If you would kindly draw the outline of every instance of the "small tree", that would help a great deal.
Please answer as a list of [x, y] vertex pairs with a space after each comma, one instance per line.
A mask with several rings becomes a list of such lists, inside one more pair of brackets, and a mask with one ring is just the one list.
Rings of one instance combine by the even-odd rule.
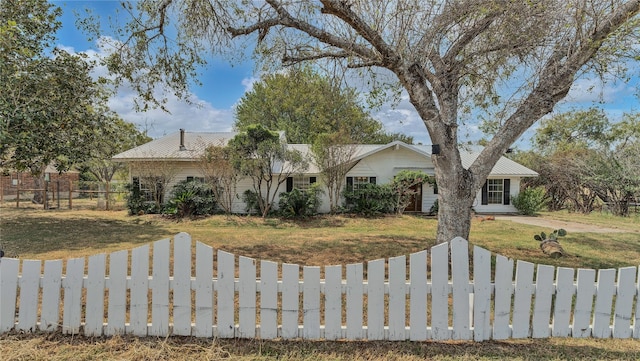
[[252, 181], [253, 191], [258, 195], [257, 199], [262, 217], [266, 217], [270, 211], [277, 195], [279, 187], [292, 175], [302, 173], [308, 168], [308, 162], [299, 151], [288, 149], [286, 144], [280, 137], [278, 133], [269, 130], [260, 125], [248, 126], [246, 132], [241, 133], [229, 141], [229, 146], [231, 153], [230, 161], [233, 166], [241, 175], [249, 177]]
[[316, 164], [320, 170], [320, 176], [327, 189], [329, 200], [330, 209], [332, 213], [335, 213], [338, 207], [340, 196], [344, 186], [346, 175], [353, 165], [353, 161], [358, 146], [354, 144], [350, 144], [350, 138], [346, 133], [342, 132], [328, 134], [322, 134], [317, 136], [316, 141], [312, 146], [312, 155]]
[[164, 160], [150, 160], [146, 161], [136, 162], [135, 167], [132, 171], [134, 178], [138, 178], [139, 186], [147, 191], [144, 196], [155, 205], [154, 209], [157, 211], [161, 211], [164, 200], [164, 196], [168, 186], [175, 178], [177, 171], [174, 163]]
[[523, 190], [516, 196], [511, 196], [512, 203], [519, 212], [524, 215], [533, 215], [543, 209], [546, 203], [545, 192], [545, 187], [528, 187]]
[[220, 144], [207, 146], [199, 160], [199, 165], [204, 176], [205, 182], [209, 184], [220, 208], [227, 214], [232, 213], [233, 207], [233, 201], [238, 197], [237, 190], [237, 183], [241, 175], [236, 168], [234, 168], [231, 162], [231, 149]]
[[412, 198], [417, 194], [413, 189], [416, 185], [422, 185], [426, 183], [435, 184], [435, 180], [424, 172], [420, 171], [403, 170], [396, 175], [391, 185], [394, 192], [395, 202], [395, 210], [397, 214], [401, 215], [410, 203]]

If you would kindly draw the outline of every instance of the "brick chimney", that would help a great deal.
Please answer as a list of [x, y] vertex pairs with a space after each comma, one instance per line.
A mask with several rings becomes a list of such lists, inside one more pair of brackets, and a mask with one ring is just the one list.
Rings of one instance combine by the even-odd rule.
[[182, 151], [186, 150], [186, 148], [184, 144], [184, 140], [185, 130], [181, 128], [180, 131], [180, 141], [179, 150]]

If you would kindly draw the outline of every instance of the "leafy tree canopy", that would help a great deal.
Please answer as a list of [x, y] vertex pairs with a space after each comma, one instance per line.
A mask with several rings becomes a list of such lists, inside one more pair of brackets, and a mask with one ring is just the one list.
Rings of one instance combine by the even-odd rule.
[[[575, 80], [585, 74], [625, 76], [638, 69], [640, 29], [640, 0], [551, 0], [527, 1], [477, 0], [388, 0], [366, 1], [327, 0], [311, 1], [285, 0], [246, 1], [226, 0], [170, 0], [159, 2], [142, 0], [125, 6], [135, 17], [121, 29], [120, 49], [109, 60], [110, 68], [130, 81], [148, 98], [155, 82], [164, 82], [183, 95], [190, 79], [197, 78], [197, 68], [211, 52], [229, 55], [232, 46], [243, 54], [251, 44], [262, 64], [271, 69], [303, 62], [321, 63], [328, 69], [354, 69], [375, 94], [386, 96], [404, 91], [425, 125], [432, 143], [440, 145], [440, 154], [432, 157], [439, 189], [438, 242], [447, 242], [456, 236], [469, 237], [473, 200], [496, 162], [521, 135], [565, 98]], [[477, 113], [498, 119], [495, 133], [470, 167], [463, 166], [460, 154], [459, 127]]]
[[57, 19], [62, 10], [44, 0], [3, 0], [0, 4], [0, 109], [0, 168], [28, 171], [38, 175], [47, 165], [54, 163], [61, 172], [92, 157], [93, 146], [114, 117], [106, 107], [106, 94], [101, 80], [95, 82], [90, 75], [91, 67], [81, 56], [71, 54], [59, 49], [51, 49], [55, 32], [61, 25]]
[[235, 127], [240, 130], [258, 122], [268, 128], [285, 131], [287, 142], [297, 144], [313, 144], [318, 134], [341, 132], [347, 134], [353, 143], [388, 143], [394, 140], [401, 140], [412, 144], [412, 138], [401, 134], [390, 134], [385, 132], [382, 123], [372, 118], [358, 103], [359, 94], [351, 87], [342, 87], [307, 67], [292, 67], [286, 72], [267, 75], [254, 85], [252, 90], [244, 95], [237, 106]]

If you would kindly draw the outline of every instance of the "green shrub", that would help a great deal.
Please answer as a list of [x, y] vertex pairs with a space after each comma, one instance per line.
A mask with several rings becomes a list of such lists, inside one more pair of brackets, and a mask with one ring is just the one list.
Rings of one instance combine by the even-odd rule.
[[438, 213], [439, 207], [439, 203], [437, 199], [436, 199], [430, 209], [429, 212], [431, 215], [437, 215]]
[[360, 186], [355, 190], [348, 190], [343, 193], [344, 201], [344, 206], [347, 212], [371, 216], [387, 213], [393, 213], [395, 206], [395, 193], [390, 185], [365, 184]]
[[128, 192], [127, 197], [127, 202], [126, 206], [128, 210], [129, 215], [150, 214], [156, 214], [160, 213], [161, 209], [152, 201], [148, 201], [144, 193], [140, 189], [140, 185], [136, 178], [133, 183], [130, 183], [125, 186]]
[[172, 195], [170, 200], [165, 208], [164, 214], [174, 215], [179, 218], [213, 214], [216, 209], [216, 201], [212, 189], [210, 185], [199, 181], [185, 181], [178, 182], [172, 189]]
[[317, 214], [321, 201], [320, 197], [321, 191], [317, 182], [308, 189], [304, 191], [297, 189], [293, 189], [292, 191], [280, 193], [279, 197], [279, 211], [282, 216], [287, 218], [306, 217]]
[[521, 214], [526, 215], [533, 215], [543, 209], [546, 203], [545, 192], [545, 187], [528, 187], [515, 196], [511, 196], [512, 202], [515, 207]]
[[256, 213], [261, 214], [260, 204], [259, 203], [258, 198], [260, 195], [254, 191], [248, 189], [243, 193], [242, 198], [245, 205], [245, 211], [248, 213]]

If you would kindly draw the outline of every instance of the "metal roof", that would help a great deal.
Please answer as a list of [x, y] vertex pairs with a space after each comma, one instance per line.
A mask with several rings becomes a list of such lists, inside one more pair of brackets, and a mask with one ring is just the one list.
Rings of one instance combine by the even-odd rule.
[[[225, 146], [229, 140], [236, 136], [238, 132], [184, 132], [184, 150], [180, 150], [180, 132], [176, 132], [116, 155], [112, 159], [120, 161], [164, 160], [187, 161], [192, 161], [200, 156], [205, 148], [210, 145], [216, 145]], [[356, 147], [353, 159], [357, 161], [383, 150], [398, 145], [414, 151], [428, 157], [431, 153], [431, 146], [421, 145], [411, 145], [398, 141], [387, 144], [371, 144], [355, 145]], [[538, 173], [514, 161], [503, 156], [497, 162], [489, 176], [505, 176], [536, 177]], [[461, 151], [461, 159], [463, 167], [468, 168], [478, 156], [480, 152], [469, 152]], [[289, 144], [288, 148], [300, 151], [304, 156], [311, 156], [311, 147], [307, 144]], [[311, 162], [307, 173], [316, 174], [320, 172], [316, 165]]]

